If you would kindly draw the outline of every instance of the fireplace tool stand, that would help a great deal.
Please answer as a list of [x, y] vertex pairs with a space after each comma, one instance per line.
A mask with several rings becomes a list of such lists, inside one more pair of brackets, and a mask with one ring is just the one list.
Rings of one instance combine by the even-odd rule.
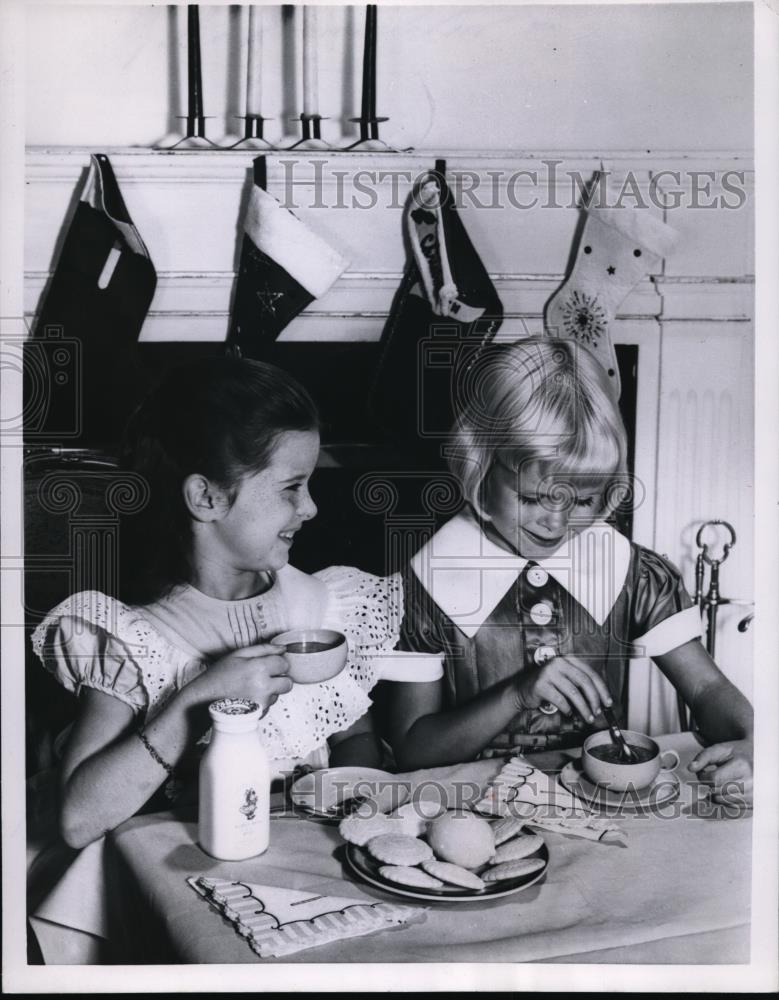
[[[696, 535], [696, 545], [699, 551], [696, 561], [695, 586], [695, 600], [705, 623], [705, 648], [713, 660], [715, 656], [716, 632], [718, 610], [721, 605], [741, 605], [750, 606], [753, 602], [749, 600], [722, 597], [720, 591], [719, 572], [721, 564], [725, 562], [736, 541], [736, 532], [732, 525], [726, 521], [717, 519], [703, 522]], [[703, 535], [707, 528], [722, 527], [730, 539], [723, 544], [721, 557], [717, 559], [712, 556], [710, 544], [703, 541]], [[688, 730], [694, 728], [694, 722], [681, 695], [677, 693], [677, 704], [681, 729]], [[753, 617], [751, 613], [738, 623], [738, 632], [746, 632]], [[708, 588], [704, 590], [706, 570], [709, 566], [709, 581]]]

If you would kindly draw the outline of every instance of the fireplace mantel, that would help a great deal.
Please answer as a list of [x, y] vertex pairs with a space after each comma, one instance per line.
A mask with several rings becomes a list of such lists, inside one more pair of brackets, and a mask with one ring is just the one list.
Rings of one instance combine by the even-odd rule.
[[[754, 259], [753, 161], [750, 152], [610, 151], [604, 163], [617, 184], [632, 176], [639, 192], [685, 190], [688, 202], [677, 209], [650, 208], [679, 231], [679, 242], [659, 273], [643, 280], [622, 303], [613, 332], [616, 342], [639, 346], [636, 472], [644, 487], [644, 500], [634, 514], [634, 537], [675, 560], [692, 587], [695, 529], [704, 519], [725, 518], [736, 526], [740, 538], [722, 574], [725, 596], [752, 596], [753, 371]], [[352, 262], [338, 283], [284, 330], [283, 340], [377, 342], [404, 266], [400, 210], [414, 177], [444, 158], [451, 187], [460, 188], [463, 221], [496, 284], [507, 315], [501, 334], [508, 337], [541, 332], [544, 305], [565, 276], [580, 214], [571, 195], [571, 173], [587, 179], [599, 168], [603, 156], [597, 150], [467, 151], [434, 150], [393, 155], [270, 153], [267, 160], [267, 188], [283, 201], [291, 188], [296, 213]], [[146, 341], [221, 341], [226, 332], [237, 254], [240, 207], [251, 180], [252, 154], [227, 152], [172, 153], [148, 148], [99, 148], [110, 157], [129, 210], [147, 246], [158, 273], [157, 291], [141, 337]], [[52, 266], [92, 148], [30, 148], [26, 158], [24, 314], [31, 323]], [[675, 700], [656, 672], [636, 668], [631, 679], [631, 702], [641, 713], [632, 720], [634, 728], [657, 732], [674, 725]], [[735, 621], [723, 612], [718, 637], [718, 657], [727, 673], [747, 692], [751, 690], [751, 634], [736, 633]], [[366, 209], [349, 198], [357, 171], [375, 194], [377, 203]], [[496, 190], [499, 208], [474, 205], [473, 186], [479, 194]], [[689, 203], [695, 185], [700, 207]]]
[[[579, 178], [586, 182], [603, 163], [619, 190], [630, 175], [652, 211], [680, 230], [680, 242], [659, 276], [643, 281], [622, 304], [619, 317], [744, 322], [752, 316], [752, 217], [753, 163], [747, 152], [616, 151], [605, 156], [594, 150], [483, 151], [439, 150], [394, 154], [327, 154], [278, 151], [267, 154], [267, 188], [350, 259], [350, 267], [333, 288], [286, 329], [285, 340], [378, 340], [404, 265], [400, 210], [414, 178], [444, 159], [449, 181], [471, 236], [496, 283], [508, 316], [538, 331], [544, 305], [564, 277], [580, 212], [576, 208]], [[158, 288], [142, 335], [145, 340], [211, 340], [224, 338], [235, 269], [238, 221], [255, 154], [229, 151], [171, 152], [138, 147], [100, 148], [109, 155], [131, 214], [148, 247], [158, 273]], [[93, 148], [29, 148], [26, 160], [25, 314], [32, 317], [52, 266], [63, 227]], [[685, 190], [687, 201], [736, 201], [728, 186], [744, 191], [741, 209], [683, 207], [662, 211], [649, 195], [655, 184], [657, 201], [673, 189]]]

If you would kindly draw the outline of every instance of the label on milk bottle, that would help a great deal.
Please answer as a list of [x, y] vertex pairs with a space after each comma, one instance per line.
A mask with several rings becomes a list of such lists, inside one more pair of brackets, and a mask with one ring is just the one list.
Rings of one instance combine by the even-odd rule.
[[240, 808], [240, 812], [244, 815], [247, 820], [253, 820], [256, 814], [258, 805], [258, 796], [255, 788], [247, 788], [244, 793], [244, 801]]

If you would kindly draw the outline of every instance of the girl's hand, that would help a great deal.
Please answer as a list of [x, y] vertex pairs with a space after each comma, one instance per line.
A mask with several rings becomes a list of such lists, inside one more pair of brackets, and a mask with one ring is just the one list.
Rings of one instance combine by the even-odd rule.
[[546, 702], [553, 704], [564, 714], [569, 715], [575, 711], [586, 722], [592, 722], [601, 711], [602, 705], [612, 705], [612, 698], [603, 680], [591, 666], [576, 656], [555, 656], [541, 666], [523, 670], [514, 677], [515, 693], [518, 703], [518, 709], [535, 708]]
[[222, 698], [249, 698], [262, 704], [266, 710], [282, 695], [290, 691], [294, 683], [286, 675], [290, 666], [283, 652], [285, 648], [271, 643], [261, 643], [237, 650], [223, 657], [208, 667], [206, 671], [193, 681], [192, 685], [198, 685], [198, 697], [202, 695], [210, 701]]
[[703, 749], [689, 764], [689, 770], [696, 774], [699, 780], [711, 786], [711, 800], [725, 804], [751, 805], [753, 798], [753, 778], [752, 774], [753, 754], [752, 740], [744, 739], [713, 744]]

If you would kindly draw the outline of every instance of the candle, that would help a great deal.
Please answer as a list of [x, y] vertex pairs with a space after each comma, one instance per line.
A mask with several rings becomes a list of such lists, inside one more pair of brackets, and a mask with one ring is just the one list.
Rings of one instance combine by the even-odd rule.
[[199, 21], [199, 10], [198, 5], [188, 5], [188, 114], [190, 118], [203, 116], [201, 63]]
[[248, 47], [246, 110], [246, 116], [251, 117], [262, 117], [261, 104], [261, 80], [262, 15], [260, 7], [252, 5], [249, 9], [249, 24]]
[[306, 5], [303, 10], [303, 115], [318, 115], [318, 68], [316, 7]]
[[362, 117], [365, 121], [376, 118], [376, 47], [377, 25], [377, 5], [366, 5], [366, 15], [363, 68], [362, 107]]

